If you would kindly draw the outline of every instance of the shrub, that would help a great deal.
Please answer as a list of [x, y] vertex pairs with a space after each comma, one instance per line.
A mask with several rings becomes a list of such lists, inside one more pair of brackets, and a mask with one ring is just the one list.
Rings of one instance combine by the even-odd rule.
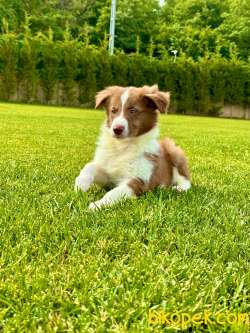
[[59, 67], [59, 76], [62, 88], [62, 103], [65, 105], [73, 105], [77, 104], [78, 96], [76, 85], [76, 80], [78, 72], [78, 57], [79, 49], [78, 45], [75, 40], [71, 40], [67, 38], [63, 43], [60, 43], [61, 63]]
[[97, 90], [96, 85], [96, 67], [95, 54], [94, 50], [90, 47], [82, 47], [79, 52], [78, 63], [78, 74], [77, 79], [79, 87], [79, 102], [81, 105], [88, 104], [92, 107], [94, 104], [94, 97]]
[[118, 52], [116, 55], [111, 57], [110, 59], [111, 63], [112, 79], [112, 84], [114, 85], [127, 86], [129, 85], [128, 80], [128, 58], [125, 54]]
[[244, 69], [244, 67], [240, 61], [229, 61], [231, 62], [227, 62], [227, 67], [225, 73], [225, 102], [229, 104], [243, 104], [244, 98], [244, 88], [246, 77], [246, 72]]
[[143, 70], [145, 65], [146, 57], [136, 54], [134, 55], [127, 56], [129, 57], [128, 64], [129, 62], [128, 69], [128, 81], [129, 85], [136, 86], [140, 86], [147, 82], [147, 78], [144, 77], [144, 75]]
[[14, 34], [7, 32], [6, 34], [2, 34], [0, 38], [0, 70], [1, 80], [0, 93], [1, 99], [10, 100], [12, 96], [16, 91], [16, 85], [17, 81], [16, 76], [16, 71], [18, 56], [18, 52], [16, 36]]
[[36, 63], [38, 54], [37, 49], [37, 41], [28, 37], [27, 37], [19, 41], [18, 67], [18, 76], [17, 74], [18, 82], [18, 97], [21, 101], [30, 102], [34, 101], [36, 98], [36, 93], [39, 80], [39, 74], [36, 67]]
[[38, 68], [40, 72], [40, 82], [44, 95], [46, 103], [50, 103], [54, 97], [56, 85], [57, 85], [59, 77], [59, 67], [61, 56], [61, 49], [58, 44], [58, 42], [53, 42], [53, 34], [51, 30], [50, 31], [49, 36], [41, 35], [39, 49], [40, 47]]
[[225, 74], [227, 69], [227, 65], [223, 58], [217, 58], [213, 60], [215, 61], [210, 62], [210, 72], [208, 86], [210, 99], [212, 103], [218, 106], [218, 107], [223, 105], [224, 104], [225, 96]]
[[[157, 83], [161, 89], [171, 92], [171, 108], [175, 111], [183, 113], [197, 113], [217, 115], [224, 103], [237, 104], [246, 106], [250, 104], [250, 63], [239, 61], [235, 57], [230, 60], [226, 60], [219, 55], [210, 58], [206, 56], [195, 61], [184, 56], [180, 56], [175, 60], [167, 55], [162, 60], [139, 54], [125, 55], [121, 51], [110, 57], [104, 47], [98, 49], [88, 44], [72, 39], [67, 28], [63, 41], [54, 41], [52, 30], [46, 35], [40, 33], [34, 38], [27, 29], [23, 35], [17, 36], [7, 31], [0, 36], [0, 75], [1, 87], [0, 98], [10, 101], [16, 93], [19, 100], [32, 101], [37, 97], [38, 101], [44, 103], [55, 103], [55, 93], [56, 89], [59, 97], [56, 102], [66, 105], [84, 105], [93, 106], [96, 92], [110, 85], [134, 86], [151, 85]], [[43, 98], [36, 92], [39, 86], [43, 93]]]
[[108, 54], [107, 51], [101, 48], [102, 49], [96, 50], [95, 51], [95, 56], [96, 76], [96, 80], [97, 90], [101, 90], [106, 87], [112, 84], [112, 76], [111, 63], [111, 59]]

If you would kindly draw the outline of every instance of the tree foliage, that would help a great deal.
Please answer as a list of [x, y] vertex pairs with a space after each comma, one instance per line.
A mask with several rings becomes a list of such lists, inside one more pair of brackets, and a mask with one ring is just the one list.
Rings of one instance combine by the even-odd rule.
[[[226, 58], [230, 58], [232, 48], [238, 52], [238, 56], [243, 59], [249, 59], [250, 43], [250, 0], [178, 0], [169, 0], [161, 7], [158, 0], [117, 0], [116, 38], [116, 48], [127, 53], [135, 52], [138, 39], [140, 40], [140, 52], [147, 55], [150, 51], [150, 44], [154, 43], [153, 54], [158, 57], [170, 55], [172, 49], [177, 49], [179, 54], [183, 53], [187, 56], [197, 59], [208, 54], [220, 54]], [[18, 34], [23, 32], [25, 17], [29, 17], [30, 28], [33, 34], [41, 32], [45, 34], [49, 28], [53, 30], [54, 40], [64, 40], [64, 34], [66, 27], [70, 28], [70, 33], [73, 39], [86, 40], [86, 36], [91, 44], [101, 46], [106, 38], [109, 30], [110, 6], [112, 0], [32, 0], [28, 1], [14, 0], [10, 1], [0, 0], [0, 19], [2, 31], [6, 22], [8, 22], [9, 30]]]
[[[164, 6], [160, 7], [158, 0], [118, 0], [116, 35], [116, 51], [114, 56], [110, 57], [107, 53], [110, 0], [33, 0], [26, 2], [15, 0], [8, 2], [0, 0], [1, 33], [0, 38], [0, 98], [6, 100], [17, 100], [31, 102], [54, 103], [66, 105], [93, 105], [95, 92], [111, 84], [142, 86], [141, 85], [158, 83], [161, 89], [171, 91], [172, 100], [171, 107], [180, 113], [192, 112], [216, 114], [222, 105], [226, 103], [249, 105], [250, 87], [249, 42], [250, 30], [249, 25], [250, 13], [248, 0], [186, 0], [182, 1], [172, 0], [166, 1]], [[177, 60], [173, 56], [172, 50], [177, 50]]]

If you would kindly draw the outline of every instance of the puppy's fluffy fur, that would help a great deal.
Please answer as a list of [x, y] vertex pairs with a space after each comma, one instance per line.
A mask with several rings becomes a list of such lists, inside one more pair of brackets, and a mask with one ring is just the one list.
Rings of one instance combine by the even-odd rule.
[[107, 119], [102, 127], [95, 154], [94, 159], [83, 168], [75, 182], [75, 190], [87, 191], [92, 184], [96, 183], [100, 185], [112, 185], [113, 189], [106, 193], [103, 198], [89, 205], [89, 209], [96, 209], [106, 205], [110, 205], [124, 198], [135, 197], [158, 186], [164, 187], [175, 186], [178, 191], [187, 191], [191, 186], [186, 157], [181, 149], [170, 139], [165, 139], [160, 142], [157, 140], [159, 132], [158, 127], [158, 114], [166, 112], [168, 106], [170, 101], [170, 94], [165, 92], [159, 92], [157, 84], [151, 87], [145, 86], [141, 88], [129, 87], [125, 88], [116, 86], [109, 87], [97, 94], [96, 99], [96, 107], [105, 107], [107, 114]]

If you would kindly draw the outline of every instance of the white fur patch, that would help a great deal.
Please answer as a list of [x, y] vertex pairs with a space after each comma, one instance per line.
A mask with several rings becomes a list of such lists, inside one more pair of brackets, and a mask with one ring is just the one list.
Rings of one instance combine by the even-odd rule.
[[106, 206], [111, 205], [123, 199], [129, 198], [134, 196], [133, 190], [125, 183], [124, 183], [113, 189], [105, 194], [103, 198], [97, 201], [90, 203], [89, 208], [91, 210], [93, 210], [101, 208], [102, 206]]
[[128, 99], [129, 95], [129, 88], [127, 88], [121, 96], [122, 113], [123, 116], [124, 113], [124, 107]]
[[94, 163], [89, 163], [85, 165], [85, 166], [81, 171], [79, 176], [77, 178], [76, 176], [75, 185], [75, 191], [81, 190], [85, 192], [87, 191], [93, 182], [94, 180], [95, 171], [95, 167]]
[[173, 170], [173, 182], [172, 180], [173, 185], [175, 185], [176, 190], [181, 192], [184, 191], [188, 191], [186, 190], [190, 189], [191, 185], [190, 181], [185, 177], [179, 174], [179, 173], [176, 167], [174, 167]]
[[108, 175], [111, 182], [115, 184], [120, 184], [133, 178], [140, 178], [146, 182], [150, 179], [153, 169], [153, 163], [145, 158], [145, 153], [148, 153], [158, 155], [160, 150], [159, 144], [157, 140], [158, 134], [158, 128], [156, 127], [145, 134], [137, 137], [130, 137], [119, 140], [113, 137], [110, 133], [106, 125], [103, 125], [102, 132], [98, 142], [94, 160], [94, 162], [102, 168]]
[[129, 88], [127, 88], [121, 96], [121, 114], [113, 120], [111, 127], [111, 132], [114, 137], [114, 133], [113, 131], [116, 126], [123, 126], [124, 128], [123, 134], [122, 135], [123, 137], [127, 137], [129, 134], [128, 120], [124, 117], [124, 107], [128, 99], [129, 95]]

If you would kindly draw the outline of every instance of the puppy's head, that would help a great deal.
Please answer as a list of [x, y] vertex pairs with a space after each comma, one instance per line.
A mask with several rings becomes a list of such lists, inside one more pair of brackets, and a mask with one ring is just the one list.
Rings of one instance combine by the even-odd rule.
[[165, 113], [170, 101], [170, 93], [166, 92], [160, 92], [157, 85], [151, 86], [153, 87], [145, 86], [141, 88], [112, 86], [100, 91], [96, 96], [96, 108], [101, 107], [105, 107], [107, 114], [107, 125], [109, 128], [112, 136], [118, 139], [130, 137], [135, 137], [147, 133], [157, 124], [158, 112]]

